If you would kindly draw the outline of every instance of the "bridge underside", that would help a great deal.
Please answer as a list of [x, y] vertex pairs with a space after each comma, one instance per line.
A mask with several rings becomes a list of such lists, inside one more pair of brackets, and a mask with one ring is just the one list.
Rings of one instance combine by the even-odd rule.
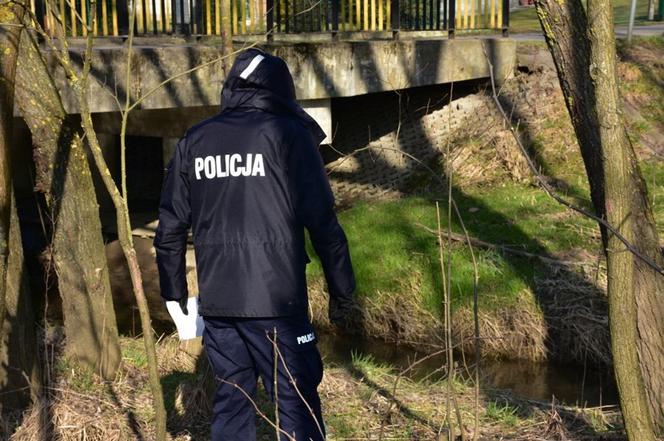
[[[293, 75], [298, 98], [306, 109], [316, 117], [329, 135], [331, 131], [330, 99], [423, 86], [465, 81], [490, 77], [488, 60], [493, 64], [496, 79], [500, 81], [514, 70], [516, 60], [515, 41], [504, 38], [429, 38], [424, 39], [376, 40], [365, 41], [287, 42], [262, 43], [262, 48], [285, 59]], [[224, 78], [219, 46], [211, 44], [188, 44], [164, 43], [164, 37], [138, 43], [133, 51], [131, 95], [133, 99], [144, 97], [130, 121], [129, 134], [170, 137], [180, 137], [188, 126], [216, 112], [220, 103], [220, 92]], [[90, 104], [101, 132], [119, 134], [118, 101], [124, 102], [126, 91], [124, 85], [128, 49], [123, 44], [101, 43], [94, 50], [92, 68], [93, 79], [89, 96], [94, 100]], [[55, 60], [50, 61], [68, 113], [78, 113], [76, 101], [61, 70], [57, 68]], [[179, 76], [161, 87], [161, 82], [204, 63], [206, 67]], [[73, 59], [78, 61], [83, 48], [72, 45]], [[236, 49], [250, 46], [246, 43], [236, 43]]]

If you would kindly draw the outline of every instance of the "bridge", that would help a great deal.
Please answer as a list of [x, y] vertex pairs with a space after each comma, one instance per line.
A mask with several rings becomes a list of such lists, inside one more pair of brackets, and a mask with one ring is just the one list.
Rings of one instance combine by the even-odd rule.
[[[91, 107], [101, 131], [118, 134], [118, 101], [123, 102], [127, 93], [142, 100], [137, 110], [158, 112], [134, 112], [128, 134], [176, 138], [199, 119], [217, 111], [224, 74], [219, 61], [221, 36], [221, 1], [229, 1], [231, 8], [230, 33], [235, 49], [257, 44], [285, 59], [294, 75], [297, 95], [303, 106], [320, 121], [329, 138], [332, 126], [331, 99], [437, 84], [442, 84], [489, 77], [487, 58], [492, 62], [498, 81], [508, 75], [515, 63], [515, 43], [507, 37], [509, 18], [509, 0], [137, 0], [131, 90], [124, 90], [127, 54], [128, 12], [130, 2], [122, 0], [31, 0], [31, 7], [46, 31], [55, 33], [56, 25], [62, 23], [69, 39], [73, 58], [80, 66], [85, 39], [89, 29], [96, 37], [92, 63]], [[62, 71], [54, 68], [53, 72], [69, 113], [78, 113], [76, 101]], [[192, 70], [160, 88], [163, 82], [187, 70]], [[93, 11], [98, 19], [90, 23]], [[58, 66], [53, 58], [50, 65]]]
[[[189, 126], [218, 112], [224, 75], [221, 65], [221, 1], [231, 2], [231, 35], [235, 50], [254, 44], [285, 59], [294, 77], [297, 96], [304, 108], [317, 119], [327, 134], [326, 143], [332, 142], [341, 101], [361, 97], [378, 97], [381, 92], [400, 91], [488, 78], [490, 61], [497, 81], [501, 81], [515, 71], [517, 43], [508, 36], [509, 0], [137, 0], [132, 59], [132, 78], [129, 90], [125, 89], [129, 0], [31, 0], [31, 8], [46, 32], [55, 32], [57, 23], [64, 24], [73, 61], [81, 68], [86, 35], [91, 32], [96, 36], [92, 59], [90, 92], [93, 120], [113, 172], [118, 173], [120, 118], [118, 105], [128, 94], [141, 102], [130, 114], [127, 130], [128, 160], [140, 167], [135, 178], [128, 177], [132, 195], [132, 182], [136, 183], [134, 194], [154, 201], [158, 197], [163, 167], [178, 139]], [[44, 49], [67, 111], [72, 114], [79, 113], [76, 100], [54, 56]], [[105, 194], [99, 194], [102, 212], [112, 213], [112, 207]], [[90, 25], [93, 6], [98, 18], [97, 25]], [[27, 128], [23, 127], [25, 141], [29, 139]], [[105, 222], [110, 230], [115, 223]]]

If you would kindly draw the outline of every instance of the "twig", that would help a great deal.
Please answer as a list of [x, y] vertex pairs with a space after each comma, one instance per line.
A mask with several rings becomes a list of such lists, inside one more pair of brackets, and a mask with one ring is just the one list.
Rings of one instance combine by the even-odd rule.
[[279, 359], [280, 359], [286, 373], [289, 378], [289, 380], [299, 397], [305, 405], [313, 419], [322, 438], [325, 438], [324, 430], [322, 428], [315, 413], [307, 401], [302, 394], [297, 385], [297, 383], [291, 373], [287, 365], [283, 356], [276, 343], [276, 340], [272, 341], [269, 336], [267, 338], [273, 343], [277, 354]]
[[[543, 262], [551, 264], [589, 266], [594, 266], [595, 262], [560, 260], [534, 253], [521, 250], [505, 245], [491, 243], [473, 237], [469, 237], [456, 233], [451, 233], [450, 236], [453, 241], [467, 242], [470, 241], [473, 245], [488, 249], [497, 250], [525, 257], [540, 259]], [[418, 222], [414, 224], [432, 234], [437, 234], [436, 230]]]
[[228, 381], [222, 378], [215, 376], [215, 377], [219, 382], [230, 385], [237, 389], [247, 398], [254, 408], [255, 412], [264, 420], [274, 428], [277, 432], [286, 436], [289, 441], [297, 441], [294, 437], [286, 432], [280, 428], [272, 421], [262, 412], [253, 398], [241, 387], [237, 384], [233, 382]]
[[614, 227], [604, 219], [586, 210], [571, 203], [558, 195], [546, 181], [537, 168], [524, 145], [520, 137], [513, 127], [512, 123], [501, 104], [496, 91], [494, 69], [486, 50], [486, 46], [483, 46], [485, 56], [489, 69], [492, 91], [492, 98], [499, 112], [506, 122], [508, 127], [524, 157], [529, 167], [533, 173], [537, 182], [540, 186], [548, 195], [561, 204], [578, 213], [599, 223], [609, 231], [625, 245], [626, 249], [649, 266], [660, 275], [664, 276], [664, 269], [653, 260], [643, 254]]
[[277, 440], [279, 437], [279, 433], [278, 429], [280, 426], [279, 408], [278, 399], [278, 359], [277, 336], [277, 330], [276, 325], [273, 329], [274, 336], [273, 347], [274, 356], [273, 379], [273, 384], [275, 412], [275, 424], [277, 428]]

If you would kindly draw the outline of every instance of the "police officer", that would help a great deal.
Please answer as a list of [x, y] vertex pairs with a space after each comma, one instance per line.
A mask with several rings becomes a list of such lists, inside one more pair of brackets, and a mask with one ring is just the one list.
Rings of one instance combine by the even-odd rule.
[[249, 49], [238, 55], [223, 87], [221, 113], [189, 129], [179, 143], [166, 172], [159, 212], [159, 225], [155, 239], [162, 297], [168, 302], [178, 302], [186, 315], [187, 293], [185, 258], [188, 229], [192, 229], [199, 289], [198, 311], [204, 320], [203, 342], [217, 382], [211, 427], [212, 440], [254, 441], [256, 415], [253, 403], [259, 376], [272, 400], [277, 400], [282, 440], [323, 440], [325, 433], [317, 387], [321, 381], [323, 368], [314, 331], [309, 320], [305, 266], [309, 261], [305, 248], [304, 228], [308, 230], [312, 244], [322, 264], [330, 296], [329, 315], [332, 322], [343, 327], [353, 306], [354, 277], [346, 238], [333, 210], [334, 200], [317, 146], [325, 136], [321, 128], [296, 102], [293, 79], [284, 60], [256, 49]]

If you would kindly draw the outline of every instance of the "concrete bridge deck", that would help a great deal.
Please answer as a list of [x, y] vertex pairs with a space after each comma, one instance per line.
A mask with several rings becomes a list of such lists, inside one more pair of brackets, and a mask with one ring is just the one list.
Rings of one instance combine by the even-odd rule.
[[[323, 42], [308, 43], [288, 42], [261, 44], [262, 49], [285, 58], [293, 75], [298, 99], [305, 101], [351, 96], [428, 85], [449, 83], [489, 77], [488, 58], [494, 66], [495, 75], [499, 79], [504, 78], [515, 67], [516, 45], [513, 40], [504, 38], [429, 38], [415, 39]], [[139, 109], [162, 109], [219, 105], [224, 76], [220, 59], [220, 47], [213, 44], [153, 44], [135, 44], [132, 61], [133, 81], [130, 90], [133, 100], [159, 88], [141, 101]], [[127, 48], [123, 44], [107, 44], [96, 46], [93, 52], [91, 95], [91, 110], [96, 113], [118, 111], [115, 93], [122, 102], [127, 92], [124, 88], [127, 56]], [[56, 68], [56, 60], [51, 60], [57, 83], [62, 91], [66, 109], [70, 113], [79, 113], [72, 91], [67, 86], [62, 70]], [[179, 77], [158, 88], [161, 83], [174, 76], [206, 63], [205, 67]], [[80, 61], [83, 47], [72, 46], [73, 58]], [[235, 45], [239, 49], [250, 44]]]
[[[428, 36], [420, 38], [326, 41], [313, 42], [281, 41], [260, 44], [262, 48], [285, 59], [294, 77], [297, 96], [305, 109], [318, 119], [329, 137], [332, 129], [330, 99], [424, 86], [489, 78], [489, 59], [493, 65], [496, 78], [500, 81], [512, 72], [516, 63], [516, 42], [508, 38], [449, 38]], [[212, 41], [194, 43], [160, 37], [138, 41], [133, 50], [132, 63], [133, 76], [130, 93], [133, 101], [143, 97], [129, 121], [128, 134], [177, 138], [193, 123], [216, 112], [224, 79], [220, 47]], [[100, 131], [109, 134], [119, 134], [118, 102], [124, 102], [126, 91], [124, 85], [128, 50], [125, 44], [102, 39], [94, 49], [91, 74], [90, 106]], [[73, 91], [69, 88], [63, 72], [53, 56], [49, 62], [62, 95], [66, 110], [70, 113], [79, 113]], [[72, 58], [81, 66], [83, 46], [74, 42], [71, 46]], [[256, 43], [236, 42], [236, 50]]]

